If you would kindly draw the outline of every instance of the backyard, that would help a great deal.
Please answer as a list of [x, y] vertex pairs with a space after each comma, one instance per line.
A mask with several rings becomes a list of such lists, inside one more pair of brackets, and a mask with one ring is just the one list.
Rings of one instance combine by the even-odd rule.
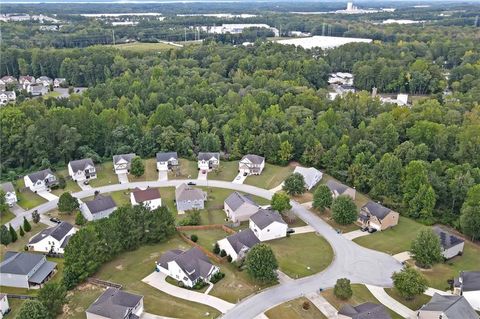
[[264, 169], [260, 175], [254, 175], [247, 177], [244, 183], [266, 189], [270, 189], [275, 187], [281, 184], [293, 171], [295, 167], [292, 162], [286, 166], [279, 166], [267, 163], [266, 162]]
[[[265, 313], [269, 319], [327, 319], [326, 318], [306, 297], [302, 297], [287, 302], [279, 305], [269, 310]], [[303, 309], [302, 306], [305, 301], [310, 303], [310, 308], [307, 310]]]
[[40, 222], [36, 224], [31, 221], [30, 222], [30, 226], [31, 224], [32, 228], [30, 232], [26, 232], [24, 236], [20, 236], [19, 232], [17, 231], [18, 238], [16, 242], [12, 243], [11, 243], [5, 247], [4, 245], [0, 245], [0, 255], [2, 256], [8, 251], [24, 251], [24, 247], [28, 244], [29, 240], [29, 239], [42, 230], [48, 227], [48, 226]]
[[400, 296], [399, 292], [394, 288], [386, 288], [385, 290], [389, 296], [390, 295], [393, 298], [406, 306], [412, 310], [417, 310], [421, 308], [422, 306], [430, 301], [431, 297], [427, 295], [423, 294], [419, 296], [418, 296], [411, 300], [407, 300]]
[[98, 286], [87, 283], [85, 283], [78, 286], [73, 290], [67, 293], [68, 303], [63, 307], [64, 311], [56, 318], [63, 319], [85, 319], [85, 311], [102, 293], [104, 289]]

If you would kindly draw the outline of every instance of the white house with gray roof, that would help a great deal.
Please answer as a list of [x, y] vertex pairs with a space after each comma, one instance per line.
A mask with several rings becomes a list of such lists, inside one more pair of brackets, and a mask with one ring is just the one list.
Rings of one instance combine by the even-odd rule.
[[334, 199], [338, 197], [338, 196], [345, 195], [351, 197], [354, 201], [356, 196], [356, 191], [354, 188], [348, 187], [348, 186], [334, 180], [330, 180], [328, 181], [327, 181], [326, 185], [330, 190]]
[[279, 212], [269, 209], [260, 209], [254, 214], [250, 218], [249, 223], [249, 227], [260, 241], [266, 241], [286, 237], [288, 226], [281, 216]]
[[97, 178], [95, 165], [91, 158], [84, 159], [71, 161], [70, 161], [68, 165], [68, 170], [69, 174], [72, 178], [72, 180], [77, 182], [79, 181], [83, 181]]
[[175, 192], [175, 197], [177, 209], [179, 211], [195, 210], [204, 209], [204, 204], [207, 198], [207, 194], [200, 189], [194, 188], [184, 183], [176, 187]]
[[365, 303], [354, 306], [346, 304], [342, 307], [338, 313], [338, 319], [391, 319], [391, 317], [386, 309], [383, 305], [370, 302], [365, 302]]
[[0, 293], [0, 319], [2, 319], [10, 310], [9, 302], [8, 301], [7, 294]]
[[27, 93], [29, 93], [33, 96], [40, 96], [44, 95], [48, 93], [48, 87], [45, 86], [41, 84], [31, 84], [33, 85], [28, 85], [26, 89]]
[[55, 78], [53, 82], [53, 86], [55, 87], [66, 86], [67, 82], [66, 83], [66, 78]]
[[64, 254], [64, 250], [71, 236], [78, 230], [69, 223], [67, 222], [61, 222], [61, 223], [56, 225], [56, 226], [45, 229], [38, 233], [29, 240], [28, 246], [29, 250], [46, 253], [50, 253], [51, 252], [59, 254]]
[[24, 181], [25, 187], [29, 188], [32, 192], [45, 191], [58, 184], [58, 181], [56, 177], [50, 169], [45, 169], [40, 171], [32, 173], [28, 175], [24, 176]]
[[218, 167], [220, 163], [220, 153], [216, 152], [200, 152], [198, 155], [198, 169], [201, 170], [210, 171]]
[[130, 194], [130, 198], [132, 206], [138, 205], [142, 205], [152, 210], [156, 209], [162, 205], [162, 201], [160, 193], [158, 188], [148, 188], [143, 190], [136, 187]]
[[25, 252], [15, 252], [9, 251], [5, 253], [3, 261], [0, 264], [0, 271], [1, 285], [3, 286], [21, 288], [27, 288], [27, 289], [40, 286], [44, 283], [54, 274], [57, 264], [53, 262], [47, 261], [45, 255]]
[[116, 174], [128, 174], [130, 170], [132, 159], [136, 157], [136, 153], [131, 153], [127, 154], [113, 155], [113, 164], [114, 170]]
[[432, 229], [439, 237], [442, 250], [442, 254], [445, 259], [450, 259], [459, 255], [463, 254], [464, 244], [464, 240], [448, 232], [437, 226]]
[[480, 270], [475, 271], [465, 271], [461, 272], [459, 277], [455, 278], [454, 285], [454, 294], [462, 295], [476, 311], [480, 311]]
[[43, 85], [45, 87], [50, 87], [48, 86], [53, 85], [53, 80], [50, 78], [46, 76], [40, 76], [40, 77], [36, 79], [36, 83], [39, 84]]
[[321, 172], [315, 168], [312, 167], [308, 168], [297, 166], [294, 171], [293, 173], [297, 173], [303, 176], [305, 184], [306, 190], [310, 190], [321, 180], [323, 176], [322, 172]]
[[226, 254], [232, 257], [232, 262], [234, 262], [245, 257], [247, 252], [256, 244], [260, 243], [260, 241], [251, 229], [245, 229], [218, 241], [217, 243], [219, 246], [220, 250], [225, 250]]
[[219, 268], [211, 263], [206, 255], [198, 248], [194, 247], [186, 251], [178, 250], [171, 250], [164, 253], [156, 263], [156, 266], [159, 271], [176, 280], [183, 283], [184, 286], [189, 287], [193, 287], [197, 282], [202, 281], [208, 282], [213, 275], [219, 272]]
[[134, 294], [110, 287], [105, 290], [103, 294], [98, 297], [89, 307], [86, 311], [86, 319], [137, 319], [141, 317], [144, 311], [143, 296]]
[[265, 158], [261, 156], [252, 154], [248, 154], [244, 156], [243, 156], [241, 160], [239, 162], [239, 172], [243, 174], [252, 175], [260, 175], [262, 172], [264, 168], [265, 164]]
[[158, 152], [156, 155], [156, 159], [157, 171], [166, 171], [170, 170], [175, 167], [178, 166], [178, 157], [177, 152]]
[[0, 187], [5, 193], [5, 200], [9, 207], [11, 207], [18, 201], [17, 198], [15, 190], [13, 185], [11, 182], [1, 183]]
[[463, 296], [458, 296], [442, 295], [435, 293], [430, 301], [426, 304], [421, 307], [417, 312], [416, 318], [421, 319], [435, 319], [439, 318], [446, 319], [478, 319], [479, 317], [472, 307], [468, 302]]
[[249, 195], [244, 195], [236, 191], [235, 191], [226, 198], [224, 202], [224, 210], [228, 218], [235, 223], [237, 222], [248, 221], [251, 216], [258, 211], [259, 205], [252, 200]]
[[109, 217], [117, 208], [116, 204], [111, 196], [98, 196], [94, 199], [80, 204], [80, 210], [82, 214], [86, 220], [91, 221]]
[[399, 218], [399, 213], [372, 201], [369, 201], [362, 207], [359, 213], [358, 217], [358, 221], [362, 226], [378, 230], [385, 230], [389, 228], [393, 227], [398, 224]]

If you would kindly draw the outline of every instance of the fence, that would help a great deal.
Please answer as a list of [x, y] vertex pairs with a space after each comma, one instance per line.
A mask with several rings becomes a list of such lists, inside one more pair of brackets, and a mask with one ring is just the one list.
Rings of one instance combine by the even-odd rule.
[[110, 287], [120, 289], [122, 288], [122, 285], [120, 284], [115, 283], [107, 281], [92, 277], [91, 277], [87, 279], [87, 283], [88, 282], [92, 284], [99, 285], [103, 287]]
[[37, 297], [28, 295], [12, 294], [8, 294], [7, 292], [7, 298], [18, 299], [23, 300], [30, 299], [34, 299]]

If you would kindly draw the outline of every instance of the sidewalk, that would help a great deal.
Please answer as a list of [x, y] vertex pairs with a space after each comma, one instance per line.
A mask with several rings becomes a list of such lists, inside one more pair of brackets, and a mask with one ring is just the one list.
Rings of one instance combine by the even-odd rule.
[[269, 190], [270, 191], [274, 193], [275, 193], [282, 190], [283, 188], [284, 182], [281, 183], [281, 184]]
[[402, 262], [402, 263], [410, 259], [411, 259], [411, 257], [410, 252], [406, 251], [405, 251], [392, 256], [394, 258], [400, 262]]
[[373, 294], [376, 299], [386, 307], [390, 309], [398, 314], [404, 318], [412, 318], [415, 314], [415, 312], [391, 297], [385, 292], [384, 288], [370, 285], [366, 285], [367, 289]]
[[444, 291], [429, 287], [424, 293], [425, 294], [429, 296], [433, 296], [436, 293], [441, 295], [445, 295], [448, 296], [453, 294], [449, 291]]
[[314, 305], [316, 307], [328, 318], [330, 319], [334, 319], [338, 318], [338, 313], [337, 309], [332, 306], [321, 294], [317, 293], [310, 293], [312, 294], [307, 294], [306, 296]]

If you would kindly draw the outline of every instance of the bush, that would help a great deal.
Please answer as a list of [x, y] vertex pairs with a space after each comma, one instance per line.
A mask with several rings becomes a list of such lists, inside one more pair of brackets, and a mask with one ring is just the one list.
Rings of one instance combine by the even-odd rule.
[[309, 310], [310, 308], [310, 302], [308, 301], [304, 301], [302, 305], [302, 308], [305, 310]]
[[356, 221], [358, 217], [357, 208], [354, 202], [350, 197], [342, 195], [338, 197], [333, 201], [332, 208], [332, 217], [338, 224], [345, 225], [350, 224]]
[[350, 282], [351, 281], [346, 278], [342, 278], [338, 279], [334, 287], [334, 295], [338, 298], [339, 298], [343, 300], [347, 300], [351, 298], [353, 294], [352, 288], [351, 287]]
[[195, 226], [200, 225], [200, 212], [196, 210], [192, 211], [187, 212], [187, 216], [179, 222], [179, 225], [182, 226]]
[[193, 233], [190, 237], [191, 241], [195, 242], [195, 244], [198, 240], [198, 236], [194, 234]]
[[215, 243], [213, 250], [213, 253], [217, 255], [220, 253], [220, 248], [218, 244], [219, 243]]
[[222, 257], [225, 257], [227, 255], [226, 251], [222, 249], [220, 252], [220, 256]]
[[229, 254], [227, 257], [227, 260], [228, 262], [232, 262], [232, 258], [233, 259]]
[[219, 272], [215, 274], [211, 277], [210, 282], [214, 284], [216, 283], [225, 277], [225, 274], [221, 272]]
[[201, 289], [207, 285], [204, 281], [199, 281], [191, 288], [195, 290], [199, 290]]
[[407, 300], [412, 300], [417, 296], [422, 294], [426, 291], [428, 287], [428, 283], [421, 273], [410, 267], [406, 267], [399, 272], [395, 272], [392, 276], [394, 286], [403, 298]]
[[76, 216], [75, 223], [76, 225], [81, 226], [85, 225], [86, 221], [86, 220], [81, 212], [78, 212]]

